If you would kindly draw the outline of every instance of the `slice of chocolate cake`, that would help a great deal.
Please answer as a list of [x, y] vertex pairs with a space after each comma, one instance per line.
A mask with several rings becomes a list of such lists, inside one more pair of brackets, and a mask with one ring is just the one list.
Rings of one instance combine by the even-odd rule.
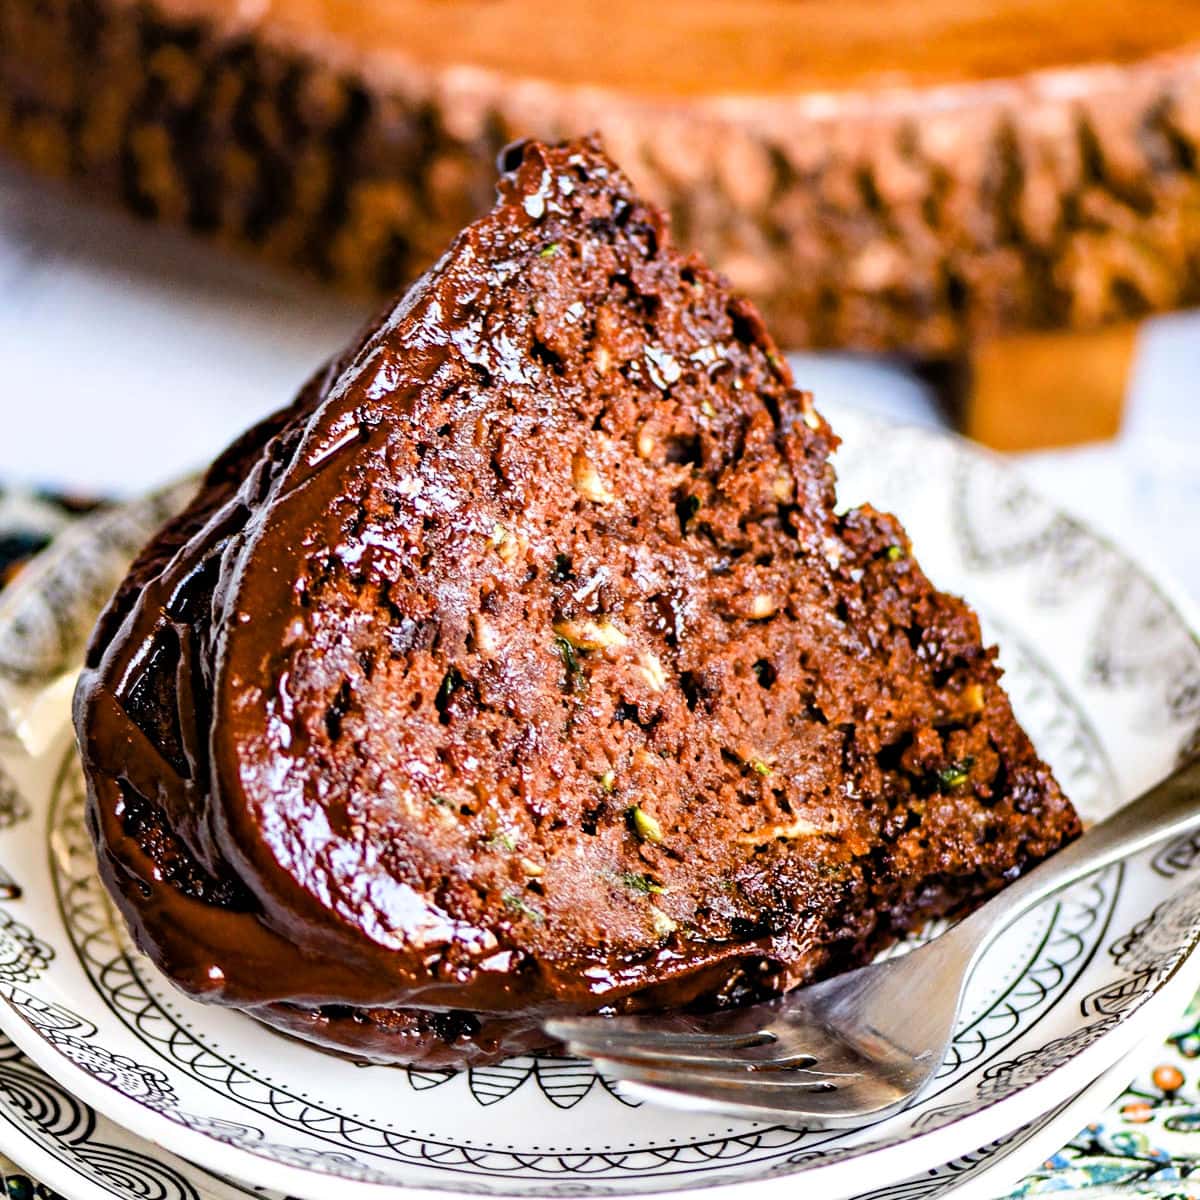
[[140, 945], [182, 989], [323, 1045], [380, 1061], [481, 1062], [547, 1043], [538, 1023], [547, 1013], [742, 1004], [858, 963], [929, 918], [969, 907], [1079, 832], [1077, 817], [1015, 721], [972, 612], [926, 580], [896, 519], [867, 508], [835, 512], [832, 432], [791, 377], [753, 308], [671, 243], [661, 213], [643, 203], [594, 144], [516, 147], [504, 160], [499, 203], [341, 359], [319, 374], [291, 407], [241, 439], [213, 467], [194, 504], [147, 547], [98, 625], [78, 692], [76, 717], [102, 874]]

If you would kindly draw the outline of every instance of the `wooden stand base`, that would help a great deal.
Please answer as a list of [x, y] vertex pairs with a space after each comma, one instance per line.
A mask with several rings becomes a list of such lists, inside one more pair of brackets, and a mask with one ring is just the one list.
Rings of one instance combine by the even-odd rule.
[[1034, 333], [1005, 336], [977, 346], [966, 363], [937, 367], [929, 373], [961, 433], [1002, 451], [1031, 450], [1108, 439], [1119, 433], [1134, 355], [1139, 324], [1127, 321], [1089, 332]]

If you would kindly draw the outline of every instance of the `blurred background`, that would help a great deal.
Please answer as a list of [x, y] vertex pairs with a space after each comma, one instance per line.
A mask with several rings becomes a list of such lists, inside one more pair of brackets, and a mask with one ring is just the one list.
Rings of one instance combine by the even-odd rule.
[[1200, 8], [1191, 0], [938, 0], [882, 6], [872, 0], [695, 0], [691, 3], [479, 0], [0, 0], [0, 352], [5, 368], [0, 478], [98, 495], [133, 493], [201, 465], [253, 418], [287, 401], [310, 370], [348, 337], [376, 303], [431, 263], [457, 228], [491, 204], [497, 151], [512, 138], [596, 131], [642, 189], [670, 209], [679, 241], [702, 250], [759, 305], [820, 405], [857, 404], [962, 432], [1012, 456], [1040, 487], [1200, 595], [1200, 315], [1200, 140]]

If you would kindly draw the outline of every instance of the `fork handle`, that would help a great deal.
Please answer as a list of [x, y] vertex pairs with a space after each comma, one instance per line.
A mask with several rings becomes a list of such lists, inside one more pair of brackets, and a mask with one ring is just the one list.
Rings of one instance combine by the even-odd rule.
[[1087, 832], [1013, 882], [958, 924], [954, 932], [977, 943], [978, 949], [1044, 899], [1103, 868], [1164, 841], [1183, 836], [1200, 829], [1200, 757], [1196, 758], [1094, 826]]

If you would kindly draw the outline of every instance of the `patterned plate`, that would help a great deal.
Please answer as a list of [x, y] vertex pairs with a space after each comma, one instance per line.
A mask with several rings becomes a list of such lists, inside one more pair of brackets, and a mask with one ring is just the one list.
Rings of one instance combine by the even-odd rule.
[[[176, 993], [130, 946], [110, 913], [81, 820], [81, 785], [67, 720], [74, 675], [89, 624], [135, 548], [187, 492], [182, 489], [79, 522], [24, 573], [0, 604], [0, 859], [22, 894], [0, 902], [0, 1026], [52, 1077], [119, 1124], [225, 1174], [303, 1196], [377, 1197], [390, 1185], [507, 1194], [597, 1196], [761, 1181], [783, 1193], [801, 1176], [824, 1195], [935, 1196], [948, 1182], [927, 1174], [898, 1192], [894, 1182], [1012, 1139], [1013, 1131], [1062, 1104], [1180, 1010], [1200, 980], [1200, 839], [1169, 847], [1098, 875], [1015, 925], [976, 975], [954, 1043], [935, 1085], [919, 1104], [889, 1121], [836, 1135], [633, 1107], [586, 1063], [537, 1056], [461, 1073], [355, 1066], [280, 1039], [235, 1013], [198, 1006]], [[901, 513], [933, 578], [968, 595], [1003, 646], [1009, 686], [1020, 715], [1086, 817], [1096, 817], [1166, 772], [1195, 739], [1200, 713], [1200, 647], [1176, 606], [1129, 559], [1034, 495], [1000, 463], [950, 438], [840, 413], [842, 498], [868, 497]]]
[[[0, 1143], [5, 1153], [68, 1200], [128, 1200], [133, 1197], [161, 1200], [286, 1200], [280, 1194], [244, 1185], [169, 1154], [97, 1113], [44, 1073], [9, 1040], [0, 1034]], [[995, 1200], [1021, 1172], [1046, 1159], [1122, 1086], [1134, 1069], [1126, 1058], [1067, 1102], [1004, 1138], [1000, 1143], [967, 1155], [897, 1186], [892, 1195], [961, 1200]]]

